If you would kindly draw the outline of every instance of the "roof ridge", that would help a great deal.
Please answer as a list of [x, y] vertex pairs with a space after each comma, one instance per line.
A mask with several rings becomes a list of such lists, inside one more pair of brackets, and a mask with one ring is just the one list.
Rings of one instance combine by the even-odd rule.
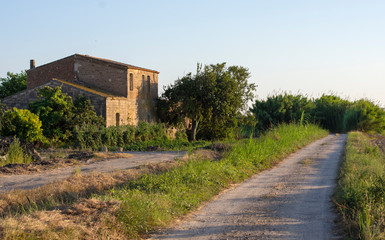
[[104, 58], [95, 57], [93, 56], [81, 54], [76, 53], [73, 55], [97, 60], [110, 63], [115, 64], [122, 66], [124, 66], [128, 68], [135, 69], [150, 71], [155, 73], [159, 73], [158, 71], [141, 67], [136, 66], [129, 64], [124, 63], [112, 60]]

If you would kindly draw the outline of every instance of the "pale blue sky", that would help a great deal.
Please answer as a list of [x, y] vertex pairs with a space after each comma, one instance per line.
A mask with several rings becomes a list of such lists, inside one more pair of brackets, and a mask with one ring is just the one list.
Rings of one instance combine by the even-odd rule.
[[159, 82], [161, 88], [187, 73], [195, 71], [197, 62], [205, 64], [226, 62], [230, 65], [240, 65], [248, 68], [252, 76], [250, 80], [258, 85], [257, 94], [259, 99], [278, 91], [300, 92], [315, 97], [331, 91], [352, 100], [364, 97], [374, 100], [385, 106], [385, 1], [323, 0], [297, 0], [231, 1], [222, 0], [170, 1], [120, 1], [116, 0], [104, 1], [79, 0], [21, 1], [15, 0], [9, 1], [1, 0], [0, 5], [0, 77], [5, 77], [7, 71], [16, 72], [29, 68], [29, 59], [35, 59], [38, 66], [77, 53], [110, 59], [160, 71]]

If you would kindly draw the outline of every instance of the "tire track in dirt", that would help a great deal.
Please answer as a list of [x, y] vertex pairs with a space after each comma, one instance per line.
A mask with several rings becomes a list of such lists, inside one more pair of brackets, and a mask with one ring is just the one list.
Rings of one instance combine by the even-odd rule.
[[152, 237], [151, 239], [337, 239], [334, 221], [336, 217], [332, 207], [331, 197], [335, 187], [338, 168], [345, 145], [347, 135], [330, 135], [312, 143], [288, 157], [275, 167], [258, 174], [235, 188], [225, 192], [215, 200], [207, 204], [199, 211], [190, 215], [174, 227]]

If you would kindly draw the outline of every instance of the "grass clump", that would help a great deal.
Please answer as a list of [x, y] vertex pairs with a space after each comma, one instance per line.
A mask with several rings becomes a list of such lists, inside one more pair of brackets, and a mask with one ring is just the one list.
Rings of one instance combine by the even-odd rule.
[[0, 167], [6, 165], [6, 164], [23, 163], [29, 163], [32, 161], [31, 156], [30, 156], [25, 153], [23, 148], [21, 147], [19, 139], [15, 137], [13, 141], [9, 146], [7, 153], [0, 161]]
[[338, 183], [338, 187], [335, 196], [339, 211], [341, 213], [347, 233], [350, 237], [360, 239], [385, 239], [385, 217], [384, 213], [385, 209], [385, 153], [379, 149], [379, 147], [373, 144], [368, 136], [358, 132], [352, 132], [348, 134], [345, 160], [340, 170], [340, 177]]

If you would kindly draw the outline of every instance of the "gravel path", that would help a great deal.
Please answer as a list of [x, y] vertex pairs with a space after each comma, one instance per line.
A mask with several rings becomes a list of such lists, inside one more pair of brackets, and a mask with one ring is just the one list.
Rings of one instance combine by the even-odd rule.
[[274, 168], [263, 172], [255, 176], [233, 189], [226, 191], [215, 200], [207, 204], [199, 211], [191, 215], [173, 228], [152, 237], [152, 239], [339, 239], [333, 232], [335, 216], [330, 199], [335, 186], [337, 171], [346, 140], [346, 135], [330, 135], [311, 144], [290, 156]]
[[89, 174], [96, 172], [109, 172], [117, 170], [123, 170], [151, 163], [155, 163], [172, 160], [185, 154], [185, 152], [132, 152], [133, 157], [127, 158], [110, 159], [79, 166], [65, 167], [52, 170], [37, 174], [14, 175], [0, 176], [0, 193], [12, 190], [13, 189], [29, 189], [38, 187], [55, 181], [64, 179], [72, 175], [77, 168], [81, 168], [81, 175]]

